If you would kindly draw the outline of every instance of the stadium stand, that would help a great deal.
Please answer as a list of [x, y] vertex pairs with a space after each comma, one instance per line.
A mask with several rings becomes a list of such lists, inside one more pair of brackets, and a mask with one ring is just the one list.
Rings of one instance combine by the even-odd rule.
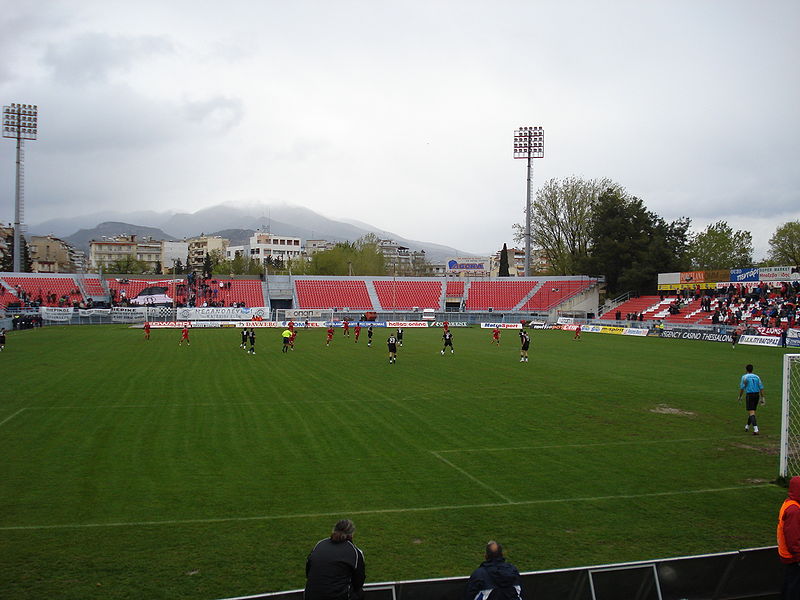
[[298, 309], [314, 309], [347, 308], [363, 310], [369, 310], [374, 309], [364, 280], [354, 280], [348, 281], [334, 280], [303, 279], [299, 278], [294, 280]]
[[3, 281], [17, 291], [17, 298], [22, 297], [28, 304], [33, 303], [45, 306], [70, 306], [74, 303], [83, 301], [84, 299], [74, 278], [70, 275], [47, 277], [35, 277], [3, 276]]
[[112, 292], [115, 302], [119, 303], [123, 297], [129, 299], [136, 297], [144, 288], [154, 286], [166, 287], [168, 296], [182, 306], [222, 306], [243, 305], [249, 307], [264, 306], [264, 297], [260, 280], [251, 280], [212, 279], [197, 282], [194, 287], [190, 287], [187, 281], [165, 280], [123, 279], [116, 278], [106, 280]]
[[474, 281], [470, 284], [469, 291], [465, 306], [466, 310], [487, 310], [491, 308], [495, 310], [511, 310], [527, 296], [539, 281], [524, 280], [526, 281]]
[[435, 281], [416, 281], [375, 280], [373, 283], [381, 305], [385, 310], [395, 308], [403, 309], [420, 308], [431, 308], [441, 310], [440, 301], [442, 290], [442, 283]]
[[99, 277], [85, 277], [82, 282], [84, 290], [88, 295], [96, 297], [99, 296], [106, 296], [106, 292]]
[[464, 290], [465, 286], [464, 281], [447, 281], [446, 286], [446, 296], [451, 298], [462, 297], [464, 294]]
[[583, 279], [579, 280], [559, 280], [545, 281], [534, 294], [523, 306], [521, 310], [526, 311], [545, 311], [555, 307], [592, 286], [594, 282], [588, 279]]
[[[632, 298], [622, 303], [613, 309], [601, 315], [600, 319], [615, 319], [617, 311], [621, 314], [621, 319], [626, 319], [626, 315], [635, 314], [643, 314], [645, 319], [660, 318], [653, 316], [662, 301], [659, 296], [642, 296], [640, 297]], [[675, 301], [673, 297], [669, 302]]]

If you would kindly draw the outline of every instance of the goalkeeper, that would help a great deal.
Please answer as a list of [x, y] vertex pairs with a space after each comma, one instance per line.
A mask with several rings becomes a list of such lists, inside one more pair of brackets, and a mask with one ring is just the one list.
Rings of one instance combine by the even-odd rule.
[[759, 404], [765, 405], [764, 390], [764, 386], [759, 376], [753, 373], [753, 365], [748, 363], [745, 367], [746, 372], [742, 377], [740, 382], [738, 400], [741, 401], [743, 394], [746, 394], [746, 408], [748, 412], [748, 420], [745, 426], [745, 432], [749, 431], [750, 424], [753, 428], [753, 435], [758, 435], [759, 431], [756, 418], [756, 410]]

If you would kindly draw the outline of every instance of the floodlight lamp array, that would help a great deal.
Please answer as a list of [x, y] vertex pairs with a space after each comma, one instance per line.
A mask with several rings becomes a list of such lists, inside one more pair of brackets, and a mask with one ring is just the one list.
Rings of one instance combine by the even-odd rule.
[[530, 127], [521, 127], [515, 130], [514, 135], [514, 158], [544, 158], [544, 131], [542, 126], [532, 126]]
[[3, 137], [10, 138], [32, 140], [37, 139], [38, 127], [38, 105], [14, 103], [3, 107]]

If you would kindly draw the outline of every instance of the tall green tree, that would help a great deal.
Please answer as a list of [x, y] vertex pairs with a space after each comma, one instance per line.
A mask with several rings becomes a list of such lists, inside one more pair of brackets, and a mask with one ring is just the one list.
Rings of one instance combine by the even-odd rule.
[[779, 226], [768, 242], [769, 246], [769, 259], [778, 266], [800, 265], [800, 221], [791, 221]]
[[686, 263], [686, 251], [688, 240], [689, 219], [679, 219], [668, 224], [664, 219], [648, 210], [640, 199], [628, 196], [621, 187], [613, 187], [606, 190], [593, 205], [589, 253], [583, 264], [583, 272], [605, 276], [607, 290], [611, 293], [626, 291], [644, 292], [656, 289], [658, 272], [684, 269]]
[[210, 255], [207, 251], [205, 255], [202, 268], [202, 274], [204, 278], [210, 278], [213, 273], [213, 267], [214, 265]]
[[[541, 248], [553, 274], [560, 275], [578, 274], [588, 254], [592, 221], [592, 208], [598, 197], [607, 189], [620, 187], [607, 179], [598, 179], [586, 180], [573, 176], [562, 180], [552, 179], [546, 182], [536, 193], [536, 197], [531, 208], [531, 243], [534, 248]], [[520, 242], [524, 241], [524, 229], [522, 225], [514, 224], [515, 241]]]
[[378, 245], [378, 238], [369, 233], [355, 242], [339, 242], [330, 250], [315, 253], [308, 265], [306, 272], [310, 274], [321, 275], [348, 275], [352, 271], [353, 276], [386, 275], [385, 259]]
[[505, 242], [500, 254], [499, 273], [499, 277], [510, 277], [509, 269], [509, 265], [507, 248], [507, 244]]
[[752, 236], [750, 232], [739, 230], [734, 231], [727, 222], [722, 220], [707, 226], [705, 230], [693, 236], [689, 244], [689, 254], [692, 269], [700, 270], [727, 269], [752, 266], [753, 261], [753, 253]]
[[132, 255], [125, 255], [112, 262], [108, 263], [105, 269], [107, 273], [126, 274], [142, 274], [150, 272], [150, 268], [147, 262], [138, 260]]

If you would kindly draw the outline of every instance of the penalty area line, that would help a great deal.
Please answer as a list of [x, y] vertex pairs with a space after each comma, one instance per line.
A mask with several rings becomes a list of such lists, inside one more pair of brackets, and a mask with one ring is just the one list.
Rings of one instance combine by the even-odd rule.
[[718, 493], [775, 487], [774, 484], [756, 484], [756, 485], [669, 491], [647, 493], [547, 499], [455, 505], [362, 510], [343, 510], [332, 512], [309, 513], [239, 517], [233, 517], [125, 522], [91, 523], [20, 526], [0, 526], [0, 532], [117, 527], [134, 527], [176, 525], [209, 524], [239, 522], [340, 517], [344, 515], [365, 515], [398, 514], [422, 512], [434, 512], [456, 510], [495, 508], [514, 506], [526, 506], [581, 502], [600, 502], [612, 500], [624, 500], [665, 497], [685, 495]]
[[0, 426], [4, 425], [6, 423], [11, 420], [15, 417], [20, 414], [24, 411], [29, 409], [26, 407], [21, 409], [20, 409], [2, 421], [0, 421]]
[[703, 442], [707, 441], [718, 442], [737, 439], [741, 439], [741, 436], [727, 436], [729, 437], [699, 438], [667, 439], [651, 440], [633, 440], [576, 444], [538, 445], [507, 447], [450, 449], [430, 450], [433, 454], [446, 453], [495, 452], [499, 451], [549, 449], [594, 447], [627, 445], [650, 444], [684, 443], [693, 442]]
[[465, 470], [459, 467], [450, 461], [439, 455], [437, 452], [431, 451], [432, 454], [438, 459], [457, 471], [464, 475], [490, 492], [504, 500], [510, 504], [514, 502], [511, 499], [475, 477]]

